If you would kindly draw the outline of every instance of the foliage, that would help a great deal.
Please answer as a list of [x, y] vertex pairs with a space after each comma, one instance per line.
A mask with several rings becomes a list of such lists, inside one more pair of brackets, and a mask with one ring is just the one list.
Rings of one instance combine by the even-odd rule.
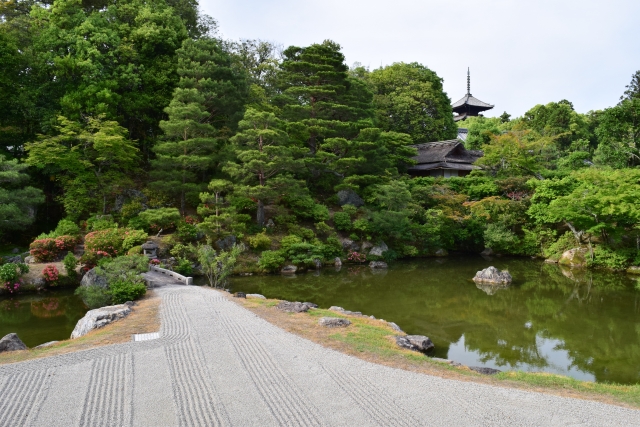
[[122, 280], [118, 280], [109, 284], [109, 292], [113, 304], [122, 304], [129, 301], [134, 301], [143, 297], [146, 293], [146, 287], [144, 283], [138, 283]]
[[42, 191], [26, 184], [29, 180], [29, 176], [23, 172], [28, 166], [20, 163], [16, 160], [7, 160], [5, 156], [0, 153], [0, 219], [0, 238], [4, 233], [24, 230], [34, 222], [35, 218], [35, 208], [44, 201]]
[[178, 258], [177, 263], [173, 268], [174, 271], [185, 276], [189, 276], [193, 274], [193, 269], [191, 261], [187, 259], [182, 258]]
[[53, 231], [49, 233], [43, 233], [38, 236], [37, 239], [54, 238], [54, 239], [61, 236], [74, 236], [79, 237], [81, 233], [80, 227], [72, 221], [68, 219], [61, 219]]
[[74, 291], [75, 295], [79, 296], [90, 309], [93, 309], [111, 305], [112, 303], [112, 296], [107, 288], [103, 288], [99, 286], [80, 286]]
[[186, 260], [196, 261], [198, 257], [198, 248], [192, 244], [185, 245], [178, 243], [171, 248], [170, 253], [173, 256], [177, 258], [188, 259]]
[[520, 251], [520, 239], [515, 234], [515, 233], [507, 228], [502, 224], [497, 224], [493, 223], [488, 225], [483, 235], [486, 247], [493, 249], [496, 253], [503, 254], [518, 254]]
[[107, 258], [103, 259], [98, 267], [96, 267], [96, 272], [101, 275], [104, 275], [109, 286], [118, 281], [124, 281], [132, 283], [143, 283], [144, 281], [140, 275], [142, 273], [148, 271], [149, 259], [143, 255], [128, 255], [126, 256], [121, 256], [111, 259]]
[[232, 272], [236, 262], [237, 258], [242, 251], [241, 247], [234, 245], [232, 249], [228, 251], [224, 251], [216, 252], [210, 245], [203, 245], [198, 248], [198, 259], [202, 267], [203, 272], [208, 280], [209, 286], [217, 288], [225, 285], [227, 278]]
[[361, 263], [366, 262], [367, 258], [366, 254], [357, 252], [358, 251], [353, 251], [348, 254], [347, 259], [348, 261], [357, 263]]
[[588, 257], [587, 260], [588, 264], [592, 266], [606, 268], [614, 270], [623, 270], [628, 267], [637, 251], [633, 250], [629, 251], [614, 250], [605, 246], [597, 246], [594, 250], [592, 259]]
[[146, 241], [148, 237], [147, 233], [141, 230], [125, 229], [124, 236], [122, 243], [122, 250], [127, 251], [135, 246], [140, 245]]
[[180, 212], [175, 208], [160, 208], [156, 209], [149, 209], [141, 212], [138, 216], [148, 227], [151, 232], [156, 232], [160, 230], [165, 230], [173, 229], [180, 220], [181, 219]]
[[60, 236], [56, 238], [48, 238], [36, 240], [30, 244], [30, 254], [34, 257], [37, 262], [42, 262], [53, 261], [57, 259], [61, 252], [66, 251], [73, 251], [78, 240], [77, 237], [71, 236]]
[[262, 251], [260, 258], [258, 262], [259, 267], [265, 271], [272, 272], [278, 271], [284, 264], [286, 260], [286, 258], [282, 250], [274, 251], [272, 250]]
[[182, 241], [188, 242], [197, 240], [198, 235], [198, 229], [196, 225], [188, 223], [185, 221], [180, 221], [178, 224], [176, 233]]
[[0, 281], [7, 291], [11, 293], [16, 293], [21, 285], [21, 281], [19, 280], [19, 276], [28, 273], [29, 269], [28, 265], [20, 263], [17, 264], [13, 263], [8, 263], [0, 265]]
[[267, 236], [265, 232], [263, 232], [253, 236], [248, 237], [249, 245], [251, 248], [260, 250], [263, 249], [268, 249], [271, 245], [271, 237]]
[[71, 251], [64, 257], [63, 261], [63, 265], [64, 265], [67, 276], [71, 277], [75, 277], [77, 273], [76, 272], [77, 259], [76, 258]]

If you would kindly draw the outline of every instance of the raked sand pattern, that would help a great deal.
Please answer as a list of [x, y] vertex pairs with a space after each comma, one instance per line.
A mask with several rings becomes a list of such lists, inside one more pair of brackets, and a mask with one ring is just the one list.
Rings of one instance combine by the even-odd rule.
[[219, 292], [190, 286], [169, 286], [156, 290], [162, 299], [160, 339], [116, 345], [0, 367], [0, 426], [341, 426], [640, 426], [640, 411], [593, 402], [428, 376], [373, 364], [333, 351], [279, 329], [232, 302]]

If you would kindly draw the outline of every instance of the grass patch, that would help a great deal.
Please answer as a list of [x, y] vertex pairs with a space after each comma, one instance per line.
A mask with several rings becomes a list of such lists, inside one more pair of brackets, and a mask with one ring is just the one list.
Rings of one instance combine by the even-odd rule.
[[85, 336], [72, 340], [65, 340], [46, 348], [9, 352], [0, 354], [0, 364], [14, 363], [34, 359], [69, 353], [103, 346], [131, 341], [133, 334], [157, 332], [160, 327], [159, 310], [160, 300], [152, 291], [148, 291], [144, 298], [138, 301], [132, 309], [132, 313], [123, 319], [110, 324], [104, 327], [90, 332]]
[[[591, 400], [640, 409], [640, 385], [622, 385], [587, 382], [553, 374], [512, 371], [500, 373], [494, 376], [481, 375], [464, 366], [455, 366], [445, 362], [434, 360], [420, 353], [399, 348], [395, 343], [394, 336], [399, 334], [382, 321], [364, 317], [350, 316], [323, 309], [310, 310], [305, 313], [286, 313], [273, 308], [280, 300], [246, 299], [232, 299], [266, 320], [288, 331], [327, 347], [371, 362], [406, 370], [458, 380], [484, 383], [504, 387], [508, 387], [553, 394], [568, 397]], [[353, 323], [345, 328], [327, 328], [319, 325], [317, 320], [322, 317], [346, 318]]]

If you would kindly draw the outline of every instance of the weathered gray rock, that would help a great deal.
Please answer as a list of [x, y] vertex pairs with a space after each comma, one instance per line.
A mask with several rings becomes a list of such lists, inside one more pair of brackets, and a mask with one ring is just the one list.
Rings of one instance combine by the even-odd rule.
[[4, 336], [0, 341], [0, 353], [14, 351], [27, 350], [28, 348], [20, 339], [16, 333], [11, 333]]
[[86, 272], [81, 281], [80, 285], [85, 287], [94, 286], [98, 286], [102, 288], [107, 288], [108, 284], [105, 276], [97, 274], [96, 267]]
[[235, 235], [230, 235], [222, 239], [217, 240], [215, 243], [216, 247], [220, 250], [224, 250], [225, 251], [230, 249], [237, 243], [237, 239]]
[[295, 274], [298, 269], [295, 265], [288, 265], [284, 267], [283, 267], [281, 271], [281, 274], [287, 275], [291, 275]]
[[338, 204], [341, 206], [348, 204], [356, 207], [360, 207], [364, 205], [364, 200], [356, 193], [352, 190], [342, 190], [337, 192]]
[[3, 257], [4, 261], [4, 263], [11, 263], [18, 264], [23, 262], [22, 257], [19, 255], [15, 255], [17, 256], [9, 256]]
[[259, 294], [246, 294], [246, 298], [254, 298], [261, 299], [265, 299], [267, 298], [263, 295]]
[[491, 256], [495, 253], [494, 252], [492, 248], [485, 248], [480, 254], [480, 255], [485, 256]]
[[351, 323], [349, 320], [341, 318], [326, 317], [322, 317], [324, 318], [319, 319], [319, 324], [326, 327], [346, 327], [350, 325]]
[[310, 310], [311, 309], [315, 309], [318, 308], [318, 305], [314, 303], [308, 302], [303, 302], [303, 304], [308, 306]]
[[441, 249], [436, 250], [435, 255], [437, 257], [444, 257], [448, 256], [448, 251], [444, 250], [446, 249], [439, 248]]
[[30, 255], [24, 258], [24, 263], [27, 264], [31, 264], [36, 263], [35, 257]]
[[587, 248], [574, 248], [564, 252], [558, 262], [559, 264], [571, 267], [586, 267], [587, 262], [586, 258]]
[[116, 196], [115, 202], [112, 211], [116, 212], [120, 212], [124, 204], [128, 201], [133, 199], [138, 200], [141, 204], [142, 211], [147, 209], [148, 197], [141, 191], [134, 189], [126, 189], [120, 194]]
[[483, 270], [478, 271], [473, 279], [474, 282], [478, 283], [501, 284], [509, 284], [512, 282], [512, 278], [508, 271], [501, 271], [492, 266], [491, 266]]
[[309, 310], [309, 306], [300, 302], [281, 301], [276, 307], [278, 309], [287, 312], [298, 313], [305, 312]]
[[388, 247], [382, 240], [378, 245], [375, 246], [369, 251], [369, 255], [380, 256], [382, 256], [384, 252], [388, 251]]
[[402, 332], [404, 332], [398, 325], [393, 322], [388, 322], [388, 325], [393, 329], [398, 332], [404, 333]]
[[322, 266], [322, 261], [319, 259], [317, 258], [313, 260], [314, 265], [316, 269], [320, 269]]
[[431, 350], [435, 347], [429, 338], [424, 336], [412, 335], [406, 336], [395, 336], [396, 344], [401, 347], [414, 351], [425, 353]]
[[373, 244], [367, 241], [363, 241], [365, 242], [362, 242], [361, 247], [362, 251], [364, 252], [368, 250], [374, 246]]
[[113, 322], [123, 318], [130, 314], [131, 312], [130, 304], [126, 303], [124, 304], [104, 307], [92, 310], [86, 313], [84, 317], [78, 321], [72, 333], [70, 338], [74, 339], [85, 335], [92, 330], [101, 328]]
[[329, 309], [330, 311], [343, 312], [345, 311], [344, 308], [337, 306], [331, 306]]
[[341, 240], [341, 243], [344, 250], [353, 251], [359, 251], [360, 247], [357, 243], [350, 239], [346, 238]]
[[480, 367], [470, 366], [469, 369], [484, 375], [494, 375], [501, 372], [501, 370], [485, 367]]
[[369, 267], [373, 269], [384, 269], [388, 268], [388, 264], [382, 261], [372, 261], [369, 263]]
[[245, 293], [241, 292], [237, 292], [233, 294], [234, 297], [239, 298], [245, 298], [246, 300], [246, 296], [247, 297]]
[[35, 347], [33, 348], [36, 349], [49, 347], [58, 343], [60, 342], [58, 341], [51, 341], [42, 344]]
[[275, 227], [275, 223], [274, 222], [271, 218], [267, 221], [266, 226], [267, 228], [271, 228]]
[[334, 264], [336, 267], [340, 267], [342, 266], [342, 262], [340, 258], [338, 257], [337, 256], [334, 260]]

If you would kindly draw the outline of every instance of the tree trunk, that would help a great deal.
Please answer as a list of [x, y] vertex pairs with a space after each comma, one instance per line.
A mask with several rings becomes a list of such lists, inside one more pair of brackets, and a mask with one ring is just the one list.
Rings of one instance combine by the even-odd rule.
[[263, 226], [265, 219], [265, 217], [264, 204], [262, 200], [258, 200], [257, 205], [257, 212], [256, 217], [257, 223], [259, 226]]
[[582, 231], [578, 231], [570, 222], [565, 220], [565, 223], [569, 228], [573, 234], [579, 245], [580, 244], [582, 243], [582, 235], [585, 233]]

